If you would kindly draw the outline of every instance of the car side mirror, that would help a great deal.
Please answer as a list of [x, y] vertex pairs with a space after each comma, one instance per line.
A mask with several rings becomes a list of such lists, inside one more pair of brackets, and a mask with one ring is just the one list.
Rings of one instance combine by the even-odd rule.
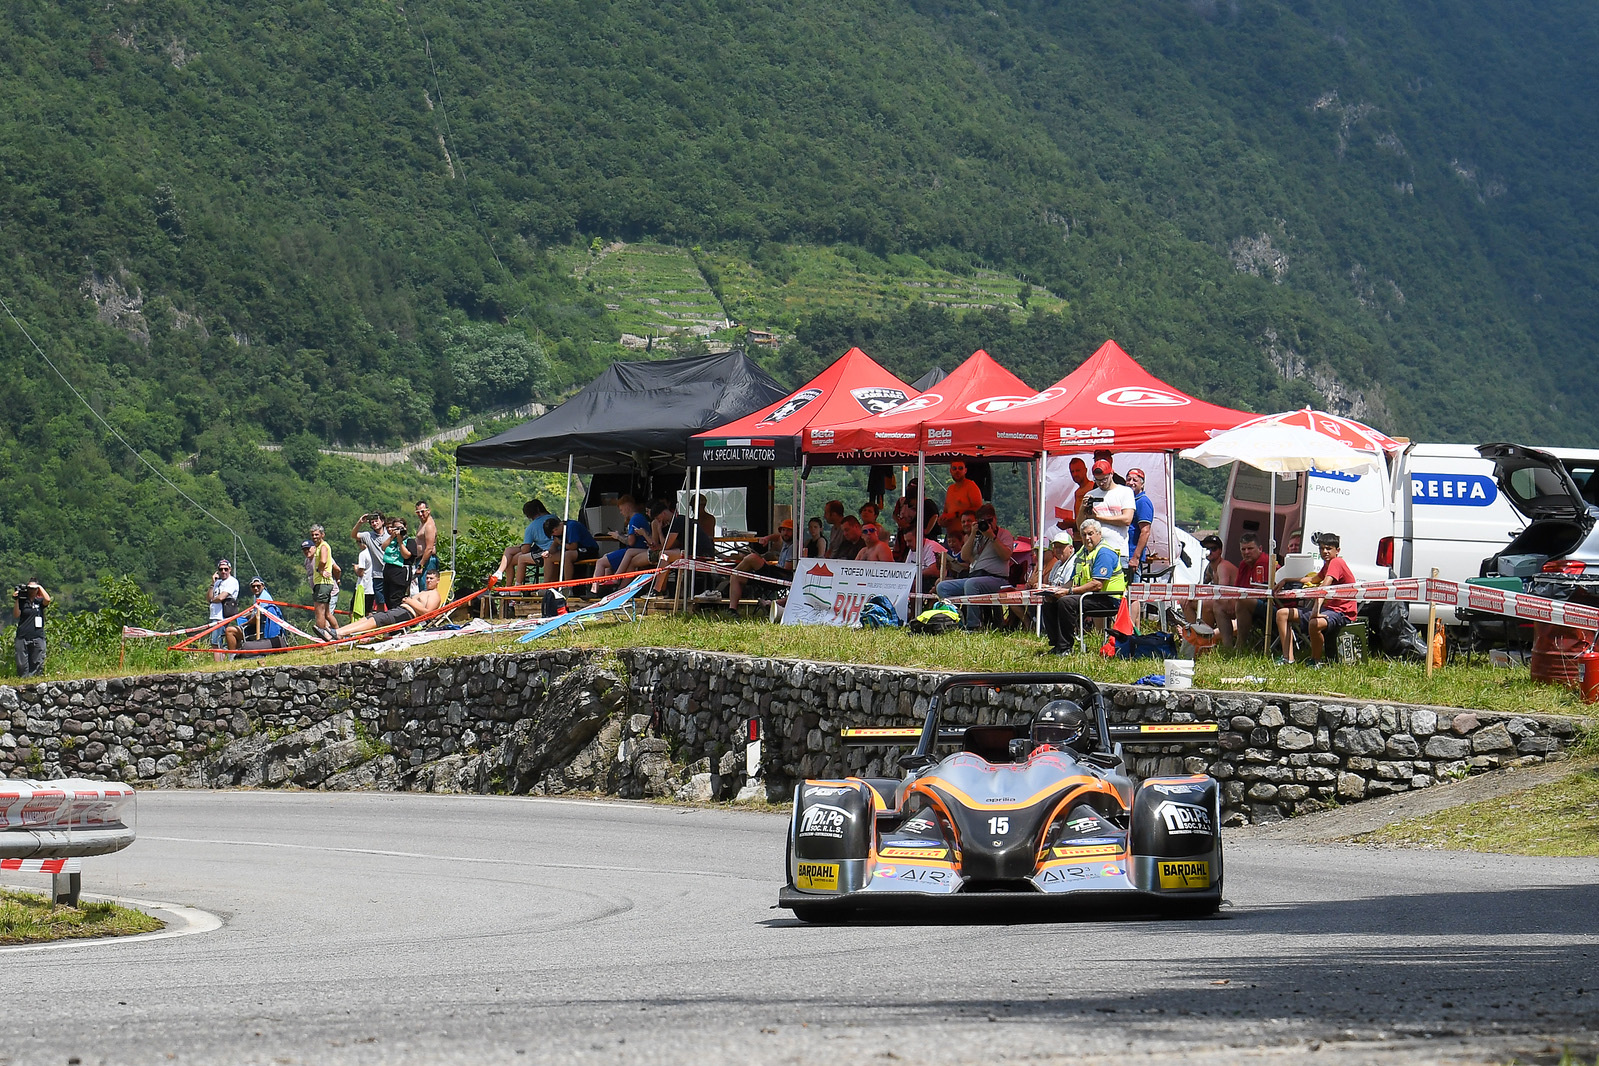
[[902, 769], [914, 773], [925, 769], [937, 762], [936, 757], [931, 755], [920, 755], [912, 754], [900, 757], [899, 764]]

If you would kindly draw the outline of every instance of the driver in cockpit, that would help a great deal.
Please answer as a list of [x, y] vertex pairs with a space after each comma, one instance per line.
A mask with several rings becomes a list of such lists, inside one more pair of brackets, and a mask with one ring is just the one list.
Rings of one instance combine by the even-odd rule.
[[1062, 699], [1047, 702], [1033, 718], [1031, 725], [1031, 738], [1032, 754], [1042, 750], [1057, 750], [1076, 755], [1086, 754], [1092, 749], [1093, 743], [1087, 712], [1075, 701]]

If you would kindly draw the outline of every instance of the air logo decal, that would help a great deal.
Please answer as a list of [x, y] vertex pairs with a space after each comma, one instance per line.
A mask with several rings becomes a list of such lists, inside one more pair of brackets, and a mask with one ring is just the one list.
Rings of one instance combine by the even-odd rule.
[[1149, 386], [1132, 386], [1114, 388], [1101, 393], [1096, 398], [1099, 403], [1113, 407], [1136, 408], [1156, 408], [1185, 406], [1193, 402], [1188, 398], [1165, 389]]
[[948, 882], [950, 875], [950, 870], [928, 867], [906, 867], [899, 872], [899, 880], [941, 885]]
[[799, 829], [799, 835], [806, 836], [842, 839], [845, 826], [850, 820], [850, 813], [841, 808], [826, 804], [815, 804], [806, 808]]
[[1187, 835], [1210, 834], [1214, 831], [1210, 811], [1203, 807], [1166, 801], [1157, 806], [1155, 813], [1163, 820], [1167, 833], [1173, 835]]
[[792, 396], [758, 424], [758, 426], [768, 426], [781, 422], [790, 417], [819, 397], [823, 395], [822, 389], [810, 388], [802, 391]]
[[876, 386], [852, 389], [850, 394], [867, 414], [881, 414], [891, 410], [906, 402], [908, 394], [899, 388]]

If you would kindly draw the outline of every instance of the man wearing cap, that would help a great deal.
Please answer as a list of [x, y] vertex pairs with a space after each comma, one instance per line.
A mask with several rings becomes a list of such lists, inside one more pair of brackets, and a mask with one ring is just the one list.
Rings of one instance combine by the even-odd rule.
[[967, 467], [964, 461], [954, 459], [949, 465], [949, 473], [952, 481], [946, 490], [944, 505], [940, 520], [946, 530], [957, 523], [962, 512], [970, 510], [974, 512], [984, 504], [981, 489], [967, 477]]
[[[790, 518], [781, 522], [778, 533], [760, 538], [755, 542], [760, 548], [747, 554], [735, 566], [736, 572], [729, 581], [729, 602], [734, 605], [740, 602], [747, 579], [744, 575], [751, 574], [782, 581], [792, 581], [795, 563], [794, 523]], [[775, 597], [781, 593], [781, 586], [760, 582], [761, 587]], [[769, 560], [768, 554], [775, 550], [775, 562]]]
[[229, 651], [266, 649], [286, 646], [283, 639], [282, 619], [275, 606], [271, 604], [272, 597], [265, 587], [263, 578], [256, 576], [251, 578], [252, 605], [260, 608], [228, 625], [225, 631]]
[[1118, 553], [1126, 561], [1129, 555], [1128, 534], [1136, 515], [1136, 501], [1132, 488], [1115, 483], [1113, 466], [1108, 459], [1099, 459], [1092, 467], [1095, 489], [1085, 498], [1088, 514], [1100, 523], [1103, 543]]
[[[1209, 625], [1217, 632], [1222, 647], [1233, 647], [1235, 638], [1234, 633], [1236, 606], [1234, 601], [1207, 600], [1197, 603], [1191, 600], [1187, 605], [1187, 613], [1190, 621], [1197, 620]], [[1228, 587], [1237, 585], [1238, 568], [1223, 557], [1224, 543], [1215, 533], [1203, 537], [1201, 544], [1206, 551], [1206, 559], [1202, 579], [1202, 584]]]
[[[238, 581], [233, 574], [231, 564], [225, 557], [218, 561], [208, 596], [209, 608], [209, 621], [213, 624], [235, 614], [240, 589]], [[215, 647], [221, 647], [226, 643], [223, 628], [219, 626], [211, 632], [211, 641]]]
[[1126, 588], [1126, 577], [1120, 561], [1120, 555], [1103, 542], [1103, 524], [1093, 519], [1085, 519], [1079, 526], [1084, 546], [1069, 560], [1052, 568], [1046, 579], [1041, 614], [1043, 633], [1050, 642], [1050, 653], [1061, 655], [1070, 653], [1077, 638], [1080, 616], [1085, 609], [1102, 612], [1112, 609]]
[[1145, 491], [1146, 478], [1143, 469], [1134, 467], [1126, 475], [1127, 485], [1134, 494], [1134, 518], [1129, 537], [1131, 549], [1128, 561], [1129, 568], [1136, 574], [1146, 560], [1148, 545], [1152, 534], [1154, 519], [1154, 504]]
[[[1318, 668], [1324, 660], [1325, 642], [1328, 635], [1335, 637], [1340, 630], [1356, 617], [1358, 606], [1354, 599], [1329, 597], [1324, 600], [1302, 599], [1299, 607], [1284, 606], [1277, 609], [1276, 618], [1282, 655], [1279, 664], [1294, 664], [1294, 642], [1289, 629], [1296, 626], [1309, 634], [1310, 656], [1305, 665]], [[1340, 537], [1333, 533], [1320, 533], [1311, 537], [1319, 550], [1323, 563], [1317, 574], [1304, 580], [1304, 587], [1321, 587], [1354, 584], [1356, 579], [1348, 564], [1339, 557], [1341, 545]]]

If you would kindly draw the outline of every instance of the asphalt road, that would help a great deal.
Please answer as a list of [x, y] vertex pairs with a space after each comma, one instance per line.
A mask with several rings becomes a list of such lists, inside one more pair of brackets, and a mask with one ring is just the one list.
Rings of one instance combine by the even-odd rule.
[[1564, 1046], [1599, 1055], [1599, 862], [1314, 846], [1241, 835], [1229, 841], [1224, 916], [1201, 922], [1115, 920], [1010, 926], [1002, 916], [958, 926], [805, 927], [772, 907], [780, 879], [785, 820], [773, 814], [595, 802], [383, 794], [167, 792], [140, 795], [138, 843], [120, 856], [85, 861], [85, 890], [190, 905], [220, 916], [219, 930], [162, 940], [0, 953], [11, 1006], [0, 1029], [0, 1063], [730, 1063], [1463, 1062], [1552, 1061]]

